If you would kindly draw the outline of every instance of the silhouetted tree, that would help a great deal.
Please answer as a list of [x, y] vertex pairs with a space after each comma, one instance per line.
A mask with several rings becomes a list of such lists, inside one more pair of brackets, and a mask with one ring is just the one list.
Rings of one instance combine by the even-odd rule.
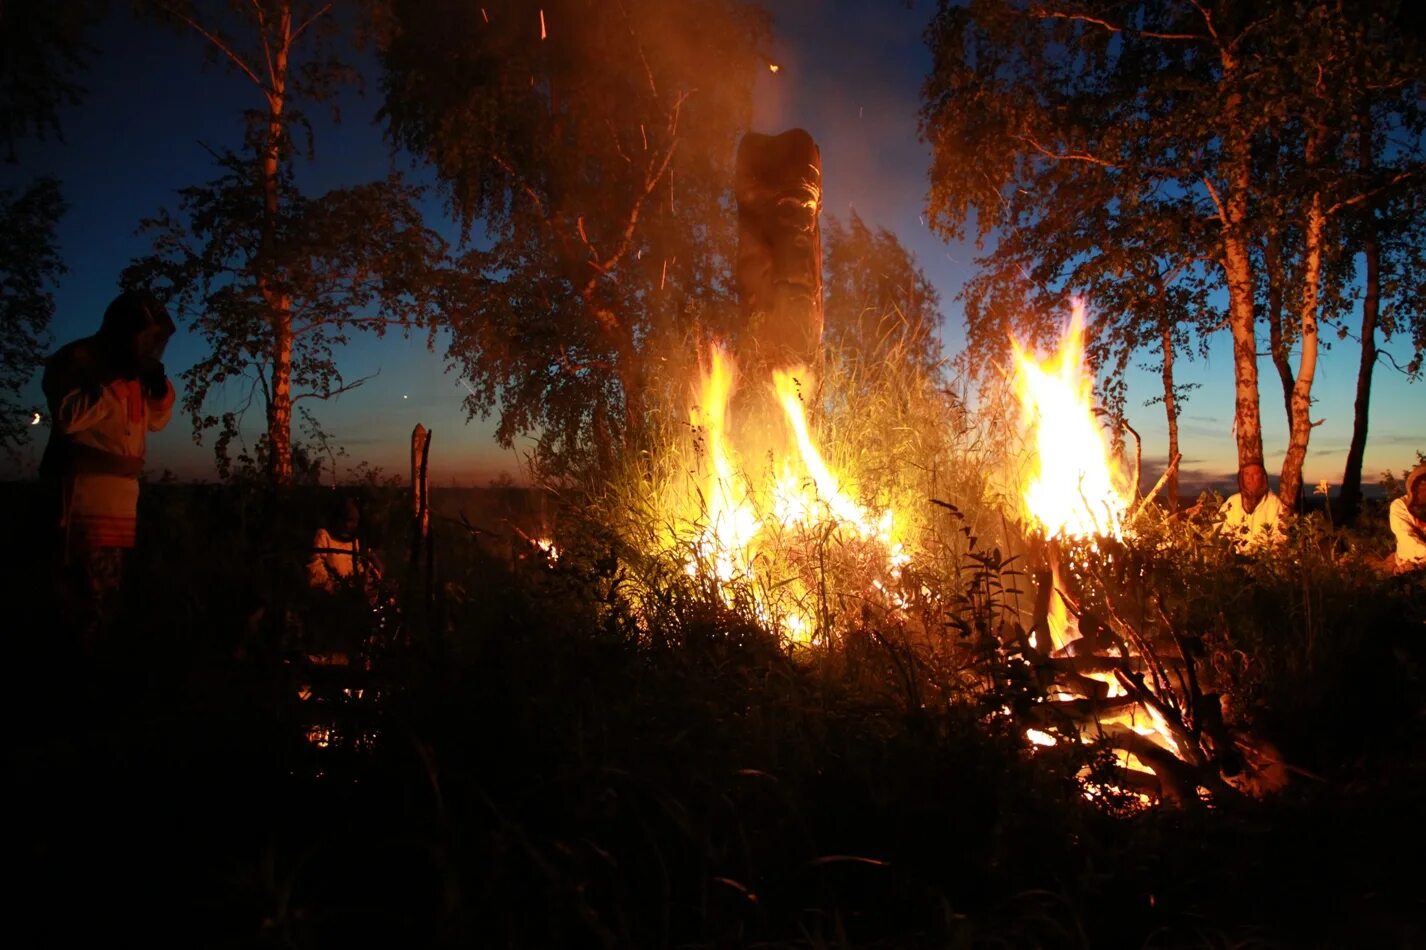
[[654, 353], [699, 326], [729, 327], [734, 219], [730, 198], [735, 145], [749, 118], [751, 89], [766, 28], [765, 14], [737, 0], [629, 1], [551, 0], [540, 5], [514, 0], [396, 0], [393, 39], [385, 54], [385, 114], [394, 141], [431, 160], [473, 244], [461, 263], [468, 290], [453, 318], [450, 356], [473, 385], [466, 407], [473, 414], [498, 413], [497, 439], [508, 447], [521, 434], [539, 433], [538, 463], [548, 471], [564, 471], [639, 443]]
[[[264, 173], [251, 157], [231, 154], [219, 157], [224, 174], [208, 184], [181, 189], [178, 214], [165, 214], [145, 224], [154, 235], [154, 253], [129, 267], [125, 282], [156, 288], [177, 306], [180, 316], [209, 342], [209, 354], [184, 373], [183, 405], [192, 417], [196, 438], [211, 427], [220, 429], [215, 449], [220, 472], [228, 472], [230, 443], [237, 436], [242, 414], [260, 394], [270, 420], [260, 449], [271, 476], [281, 483], [292, 478], [290, 428], [273, 428], [274, 406], [280, 399], [288, 409], [306, 399], [327, 399], [363, 382], [343, 377], [332, 350], [356, 332], [425, 329], [432, 333], [443, 306], [445, 242], [425, 225], [416, 203], [420, 191], [396, 178], [332, 191], [310, 199], [296, 190], [286, 169], [279, 175], [275, 217], [270, 213]], [[240, 409], [216, 415], [206, 409], [213, 387], [240, 381], [248, 389]], [[274, 330], [272, 300], [282, 301], [281, 338]], [[274, 349], [281, 342], [282, 360], [275, 359]]]
[[17, 144], [31, 135], [43, 139], [50, 135], [62, 137], [61, 109], [78, 103], [84, 91], [77, 78], [94, 52], [87, 38], [88, 29], [105, 5], [93, 0], [65, 0], [61, 2], [24, 1], [0, 3], [0, 147], [9, 163], [17, 160]]
[[57, 252], [55, 229], [65, 208], [56, 179], [45, 177], [37, 179], [22, 190], [0, 189], [0, 325], [4, 328], [0, 335], [0, 448], [12, 453], [28, 440], [31, 420], [38, 407], [24, 403], [20, 393], [43, 360], [54, 303], [52, 287], [65, 268]]
[[[52, 287], [65, 268], [58, 256], [56, 229], [65, 208], [59, 180], [43, 175], [21, 188], [0, 189], [0, 323], [4, 329], [0, 336], [0, 447], [11, 454], [28, 441], [31, 420], [38, 407], [22, 403], [21, 392], [43, 360], [54, 305]], [[86, 38], [87, 29], [103, 4], [84, 0], [63, 3], [22, 2], [0, 3], [0, 149], [8, 163], [18, 162], [20, 142], [30, 137], [62, 136], [61, 110], [78, 103], [84, 91], [77, 79], [93, 52]]]
[[433, 312], [433, 273], [423, 255], [444, 253], [444, 245], [424, 227], [414, 205], [415, 191], [394, 178], [309, 199], [291, 185], [295, 129], [306, 129], [302, 105], [332, 103], [339, 89], [360, 79], [345, 57], [356, 41], [380, 29], [383, 7], [368, 2], [341, 8], [314, 0], [254, 0], [223, 5], [171, 0], [148, 0], [146, 5], [161, 18], [202, 39], [211, 54], [256, 88], [259, 107], [247, 112], [246, 150], [215, 156], [224, 174], [214, 182], [182, 191], [181, 215], [149, 222], [158, 231], [156, 255], [135, 265], [127, 279], [165, 282], [213, 347], [211, 355], [186, 373], [185, 404], [194, 419], [196, 437], [212, 425], [223, 427], [216, 449], [221, 457], [236, 432], [240, 411], [218, 418], [203, 410], [211, 386], [253, 371], [251, 393], [260, 391], [264, 401], [266, 456], [272, 481], [280, 485], [292, 480], [292, 410], [297, 398], [328, 397], [350, 386], [337, 371], [330, 348], [352, 330], [427, 324]]
[[[1386, 13], [1396, 4], [1246, 3], [1092, 2], [1051, 5], [976, 1], [942, 5], [929, 33], [936, 64], [927, 85], [922, 127], [933, 148], [931, 223], [949, 236], [961, 236], [974, 216], [981, 237], [998, 236], [989, 277], [976, 286], [968, 310], [974, 340], [991, 340], [997, 323], [1018, 320], [1024, 333], [1043, 333], [1050, 321], [1047, 307], [1012, 308], [1036, 291], [1090, 288], [1103, 294], [1109, 283], [1148, 284], [1150, 300], [1165, 276], [1184, 283], [1203, 327], [1203, 291], [1226, 289], [1235, 368], [1235, 426], [1240, 464], [1262, 459], [1256, 321], [1277, 314], [1276, 354], [1299, 353], [1285, 400], [1291, 431], [1281, 478], [1285, 502], [1295, 502], [1312, 423], [1309, 414], [1322, 319], [1338, 313], [1347, 275], [1335, 252], [1351, 208], [1407, 190], [1421, 167], [1421, 137], [1407, 138], [1391, 166], [1366, 173], [1351, 156], [1351, 112], [1361, 91], [1381, 83], [1413, 96], [1422, 76], [1413, 53], [1361, 22]], [[1136, 340], [1163, 339], [1161, 320]]]

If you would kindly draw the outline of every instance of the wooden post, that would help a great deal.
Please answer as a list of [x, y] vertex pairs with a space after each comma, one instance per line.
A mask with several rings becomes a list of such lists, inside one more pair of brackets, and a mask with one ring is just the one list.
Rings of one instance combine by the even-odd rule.
[[819, 149], [807, 131], [795, 129], [773, 136], [748, 132], [739, 144], [736, 161], [735, 193], [738, 206], [739, 244], [736, 277], [747, 334], [748, 361], [764, 378], [772, 370], [798, 367], [819, 378], [823, 324], [822, 267], [819, 220], [821, 205], [821, 166]]
[[430, 524], [428, 473], [431, 432], [418, 423], [412, 432], [411, 454], [412, 533], [409, 566], [409, 576], [412, 584], [419, 578], [424, 582], [426, 599], [428, 606], [433, 592], [433, 567], [434, 555]]
[[429, 612], [434, 600], [434, 565], [435, 555], [433, 534], [430, 529], [430, 503], [428, 474], [429, 470], [429, 458], [432, 435], [431, 430], [426, 430], [420, 466], [422, 507], [421, 530], [425, 551], [425, 571], [424, 576], [426, 605]]

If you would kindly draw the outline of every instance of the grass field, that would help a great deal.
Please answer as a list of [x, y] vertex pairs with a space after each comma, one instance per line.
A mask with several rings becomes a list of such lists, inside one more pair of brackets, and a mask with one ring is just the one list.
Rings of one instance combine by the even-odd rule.
[[[94, 933], [151, 946], [754, 946], [857, 947], [1426, 946], [1421, 789], [1426, 776], [1421, 587], [1360, 570], [1320, 536], [1303, 537], [1292, 566], [1145, 556], [1144, 569], [1189, 626], [1200, 624], [1245, 725], [1270, 736], [1299, 770], [1285, 791], [1262, 801], [1236, 796], [1193, 807], [1117, 810], [1086, 798], [1077, 774], [1094, 749], [1034, 750], [985, 695], [941, 681], [924, 643], [887, 623], [848, 630], [830, 649], [795, 651], [699, 586], [671, 581], [656, 610], [635, 611], [625, 593], [634, 567], [613, 540], [515, 489], [444, 499], [483, 534], [438, 517], [436, 590], [402, 583], [407, 524], [399, 491], [367, 489], [369, 532], [385, 549], [393, 603], [381, 622], [363, 598], [313, 606], [300, 589], [304, 545], [330, 496], [319, 489], [282, 500], [225, 486], [149, 486], [122, 613], [96, 653], [72, 650], [53, 620], [43, 556], [8, 570], [13, 933], [38, 946], [74, 945]], [[371, 663], [315, 668], [303, 656], [320, 628]], [[550, 565], [518, 541], [558, 514], [566, 552]], [[21, 528], [34, 529], [33, 486], [8, 485], [7, 501]], [[941, 662], [959, 648], [950, 626], [940, 633]]]

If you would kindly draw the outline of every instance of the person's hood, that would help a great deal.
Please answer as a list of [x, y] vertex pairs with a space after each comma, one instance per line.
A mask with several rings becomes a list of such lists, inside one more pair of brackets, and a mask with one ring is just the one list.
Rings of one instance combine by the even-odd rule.
[[126, 290], [113, 301], [105, 311], [96, 339], [106, 348], [122, 350], [128, 345], [128, 341], [142, 335], [147, 338], [147, 350], [156, 358], [160, 358], [169, 339], [177, 328], [161, 301], [152, 293], [139, 290]]
[[1408, 500], [1412, 497], [1416, 483], [1426, 477], [1426, 462], [1422, 462], [1417, 465], [1408, 473], [1405, 483], [1405, 494]]

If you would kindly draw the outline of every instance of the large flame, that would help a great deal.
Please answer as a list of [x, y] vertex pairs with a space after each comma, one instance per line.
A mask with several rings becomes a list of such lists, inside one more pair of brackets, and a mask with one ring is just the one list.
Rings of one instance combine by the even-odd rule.
[[[835, 540], [862, 544], [877, 551], [879, 573], [896, 580], [909, 558], [898, 536], [895, 517], [890, 509], [876, 512], [853, 499], [853, 489], [826, 463], [809, 426], [799, 382], [804, 375], [795, 369], [775, 370], [770, 384], [781, 416], [765, 460], [740, 451], [740, 440], [730, 426], [730, 403], [739, 381], [735, 363], [724, 348], [714, 344], [700, 374], [691, 421], [702, 442], [703, 471], [698, 498], [688, 519], [697, 526], [687, 572], [711, 574], [730, 605], [741, 592], [752, 596], [758, 617], [795, 642], [809, 642], [826, 621], [812, 592], [815, 585], [806, 573], [759, 579], [758, 568], [800, 548]], [[887, 590], [881, 578], [870, 578], [870, 592]], [[755, 457], [763, 463], [756, 469], [745, 463]]]
[[[1064, 583], [1054, 541], [1060, 540], [1093, 542], [1100, 538], [1121, 536], [1132, 499], [1092, 406], [1092, 376], [1086, 365], [1084, 350], [1084, 306], [1075, 300], [1069, 325], [1056, 353], [1039, 362], [1016, 342], [1016, 390], [1025, 424], [1031, 430], [1036, 452], [1019, 498], [1028, 521], [1051, 542], [1047, 549], [1052, 587], [1046, 620], [1052, 655], [1065, 656], [1079, 632], [1063, 595]], [[1179, 750], [1168, 726], [1156, 709], [1135, 704], [1099, 718], [1100, 726], [1113, 724], [1127, 727], [1177, 755]], [[1126, 696], [1123, 685], [1112, 673], [1085, 673], [1085, 677], [1107, 683], [1106, 698]], [[1129, 752], [1117, 750], [1118, 765], [1131, 770], [1152, 773], [1154, 769]], [[1027, 737], [1037, 745], [1053, 741], [1046, 733], [1029, 729]], [[1076, 695], [1067, 691], [1051, 698], [1072, 699]]]
[[736, 380], [736, 370], [729, 356], [720, 348], [715, 347], [710, 354], [710, 361], [701, 374], [699, 400], [690, 413], [694, 428], [702, 430], [706, 441], [708, 469], [703, 498], [706, 523], [696, 545], [698, 557], [712, 567], [719, 582], [728, 583], [749, 572], [753, 541], [762, 527], [747, 480], [741, 477], [727, 429], [727, 411]]
[[1048, 537], [1085, 538], [1121, 535], [1123, 518], [1130, 502], [1122, 488], [1123, 481], [1091, 406], [1092, 377], [1085, 367], [1083, 330], [1084, 308], [1081, 301], [1074, 301], [1070, 325], [1056, 354], [1040, 363], [1015, 343], [1017, 370], [1016, 389], [1027, 424], [1033, 429], [1036, 449], [1033, 472], [1022, 495], [1024, 510]]

